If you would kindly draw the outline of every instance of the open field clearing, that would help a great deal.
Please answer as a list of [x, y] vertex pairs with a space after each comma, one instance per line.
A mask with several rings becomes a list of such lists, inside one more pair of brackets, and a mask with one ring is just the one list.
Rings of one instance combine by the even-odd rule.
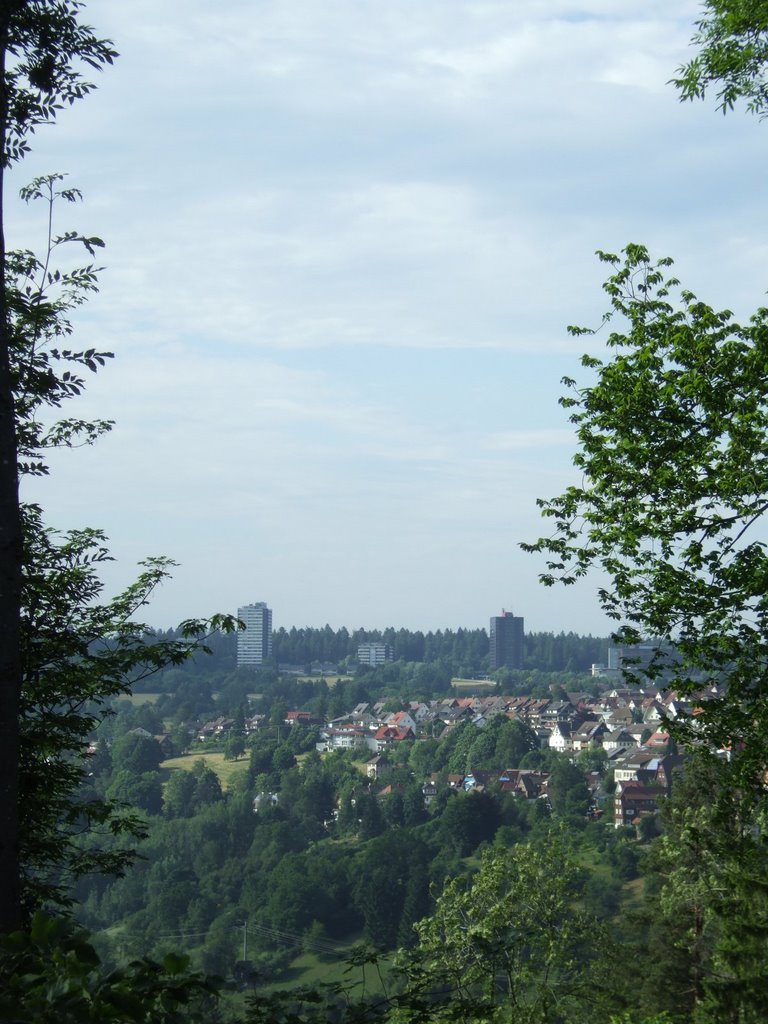
[[[287, 984], [298, 987], [337, 982], [350, 987], [352, 998], [361, 998], [365, 995], [378, 995], [382, 993], [391, 969], [391, 963], [388, 957], [382, 956], [379, 968], [372, 964], [351, 966], [346, 959], [359, 943], [336, 943], [332, 940], [326, 940], [320, 945], [328, 947], [326, 952], [301, 952], [277, 981], [264, 985], [263, 990], [267, 992], [283, 988]], [[362, 942], [362, 935], [357, 939]]]
[[352, 680], [354, 676], [346, 675], [325, 675], [321, 676], [315, 675], [296, 676], [299, 682], [317, 683], [324, 681], [329, 687], [333, 687], [339, 683]]
[[491, 691], [496, 689], [497, 683], [490, 680], [470, 679], [454, 678], [451, 681], [451, 687], [457, 691], [466, 691], [467, 694], [476, 692], [478, 693]]
[[137, 693], [135, 694], [126, 694], [120, 695], [117, 699], [121, 701], [126, 701], [137, 707], [146, 704], [154, 704], [163, 695], [160, 693]]
[[191, 771], [196, 762], [201, 760], [216, 773], [224, 790], [228, 789], [234, 776], [242, 773], [248, 769], [248, 757], [226, 761], [223, 752], [197, 752], [178, 757], [170, 758], [162, 762], [160, 767], [171, 771], [179, 769]]

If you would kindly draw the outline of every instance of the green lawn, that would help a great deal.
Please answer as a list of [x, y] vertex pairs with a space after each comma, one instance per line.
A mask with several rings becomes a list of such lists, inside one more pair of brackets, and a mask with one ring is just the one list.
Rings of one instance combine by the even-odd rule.
[[140, 706], [144, 704], [153, 704], [163, 695], [160, 693], [137, 693], [135, 694], [123, 694], [117, 699], [121, 701], [124, 700], [130, 703], [134, 706]]
[[321, 679], [326, 682], [329, 687], [334, 687], [337, 683], [349, 681], [354, 678], [349, 675], [326, 675], [322, 676], [313, 675], [309, 676], [300, 676], [296, 677], [299, 682], [319, 683]]
[[477, 692], [486, 692], [490, 690], [495, 690], [497, 685], [495, 681], [474, 679], [452, 678], [451, 683], [451, 687], [458, 691], [467, 691], [467, 695], [472, 695], [472, 691]]
[[171, 758], [162, 762], [160, 767], [171, 771], [179, 769], [191, 771], [195, 763], [201, 760], [216, 773], [221, 783], [222, 789], [227, 790], [235, 776], [241, 774], [248, 769], [248, 757], [226, 761], [223, 752], [194, 752], [183, 756]]
[[350, 968], [346, 958], [351, 952], [355, 944], [344, 944], [339, 946], [335, 953], [326, 953], [304, 952], [295, 957], [280, 979], [263, 986], [265, 991], [307, 985], [338, 982], [348, 986], [354, 986], [354, 995], [358, 998], [365, 994], [379, 994], [384, 990], [391, 967], [389, 959], [383, 956], [379, 965], [380, 973], [376, 965], [367, 964]]

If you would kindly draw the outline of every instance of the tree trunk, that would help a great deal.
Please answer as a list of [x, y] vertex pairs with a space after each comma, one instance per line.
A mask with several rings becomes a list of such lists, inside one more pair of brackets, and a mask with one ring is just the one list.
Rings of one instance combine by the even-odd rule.
[[8, 96], [5, 75], [9, 22], [11, 16], [10, 5], [0, 2], [0, 156], [0, 933], [19, 928], [22, 922], [20, 882], [18, 810], [19, 720], [21, 677], [20, 648], [19, 644], [22, 546], [19, 501], [16, 436], [6, 297], [6, 255], [3, 220], [5, 156], [8, 126]]

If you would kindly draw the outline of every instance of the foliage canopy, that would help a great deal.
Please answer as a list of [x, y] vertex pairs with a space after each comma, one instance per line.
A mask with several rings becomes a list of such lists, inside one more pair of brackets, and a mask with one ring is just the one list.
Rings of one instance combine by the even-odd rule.
[[[643, 674], [688, 694], [719, 685], [693, 718], [674, 723], [681, 737], [702, 736], [714, 747], [738, 750], [747, 778], [755, 779], [768, 763], [768, 557], [760, 522], [768, 508], [768, 310], [760, 307], [745, 326], [734, 321], [731, 312], [712, 309], [668, 275], [669, 258], [654, 262], [642, 245], [628, 245], [621, 256], [599, 253], [612, 272], [604, 286], [611, 303], [603, 322], [617, 325], [606, 340], [607, 357], [584, 356], [581, 364], [595, 376], [587, 386], [565, 377], [568, 394], [560, 400], [576, 429], [579, 448], [573, 462], [584, 478], [555, 499], [538, 501], [544, 516], [554, 522], [554, 533], [522, 547], [548, 556], [544, 584], [571, 583], [596, 567], [609, 579], [598, 592], [603, 610], [619, 624], [618, 640], [628, 643], [651, 638], [658, 641], [657, 654]], [[569, 328], [574, 335], [595, 334], [591, 329]]]
[[703, 17], [695, 23], [697, 30], [692, 42], [701, 49], [691, 61], [677, 69], [677, 76], [671, 80], [678, 89], [682, 100], [702, 99], [711, 85], [717, 87], [717, 104], [724, 114], [730, 111], [739, 100], [745, 100], [748, 110], [762, 118], [768, 117], [768, 81], [765, 74], [765, 68], [768, 61], [768, 3], [764, 0], [706, 0]]
[[[104, 851], [98, 840], [99, 833], [142, 835], [142, 825], [136, 814], [81, 788], [89, 767], [84, 754], [88, 739], [110, 700], [159, 668], [183, 662], [210, 628], [231, 628], [232, 622], [223, 616], [210, 623], [192, 621], [182, 624], [177, 639], [152, 642], [147, 627], [133, 617], [167, 575], [173, 563], [164, 558], [147, 559], [137, 580], [114, 599], [99, 604], [103, 588], [97, 570], [110, 558], [103, 533], [90, 528], [61, 535], [46, 527], [38, 506], [22, 506], [24, 533], [20, 642], [22, 674], [19, 721], [19, 844], [23, 901], [27, 914], [42, 902], [65, 903], [72, 878], [94, 870], [121, 872], [132, 856], [129, 850]], [[27, 251], [9, 254], [6, 290], [20, 473], [45, 474], [45, 454], [51, 447], [91, 443], [112, 425], [107, 421], [89, 421], [68, 417], [50, 420], [67, 400], [78, 396], [85, 387], [83, 371], [96, 372], [111, 354], [94, 350], [76, 351], [59, 347], [73, 330], [67, 316], [97, 288], [98, 269], [91, 264], [61, 271], [55, 258], [70, 243], [84, 247], [91, 256], [101, 240], [69, 232], [52, 234], [52, 213], [56, 202], [77, 202], [79, 191], [61, 186], [61, 174], [37, 179], [21, 192], [25, 200], [41, 199], [47, 206], [48, 238], [42, 259]], [[77, 837], [90, 833], [89, 844]]]
[[20, 747], [19, 720], [22, 680], [21, 651], [21, 606], [23, 547], [23, 528], [18, 489], [19, 422], [17, 416], [18, 376], [14, 371], [12, 350], [16, 341], [5, 295], [11, 279], [3, 232], [5, 168], [28, 152], [30, 136], [38, 125], [55, 120], [59, 110], [87, 93], [93, 86], [82, 77], [83, 68], [97, 70], [112, 62], [116, 54], [108, 41], [98, 39], [79, 17], [82, 5], [78, 0], [8, 0], [0, 5], [0, 680], [0, 872], [5, 880], [0, 900], [0, 930], [16, 927], [21, 921], [19, 822], [18, 816]]
[[20, 159], [29, 149], [29, 137], [39, 125], [53, 122], [60, 110], [88, 94], [95, 86], [83, 76], [83, 70], [101, 70], [118, 56], [110, 41], [96, 37], [91, 27], [82, 23], [79, 16], [84, 5], [78, 0], [6, 0], [4, 16], [0, 20], [0, 29], [3, 33], [3, 48], [9, 59], [3, 74], [4, 110], [3, 126], [5, 163]]

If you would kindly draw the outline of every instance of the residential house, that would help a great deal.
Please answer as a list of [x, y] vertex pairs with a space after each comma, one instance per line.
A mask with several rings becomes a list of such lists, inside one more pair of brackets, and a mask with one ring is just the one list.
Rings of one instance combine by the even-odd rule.
[[276, 806], [279, 801], [279, 793], [273, 792], [261, 792], [253, 798], [252, 805], [253, 812], [257, 813], [262, 807], [267, 808]]
[[552, 701], [547, 702], [546, 707], [540, 709], [538, 717], [539, 724], [549, 726], [553, 726], [556, 724], [568, 724], [573, 728], [577, 715], [576, 708], [568, 701]]
[[349, 750], [359, 746], [371, 746], [368, 732], [358, 727], [352, 726], [345, 727], [341, 726], [337, 728], [325, 728], [320, 735], [320, 740], [315, 747], [320, 751]]
[[476, 770], [468, 773], [464, 776], [463, 787], [465, 792], [480, 791], [485, 789], [496, 781], [498, 777], [497, 773], [486, 771]]
[[400, 711], [387, 715], [383, 720], [385, 725], [399, 729], [410, 729], [415, 735], [417, 728], [416, 722], [407, 711]]
[[563, 753], [572, 749], [572, 745], [571, 728], [569, 724], [561, 722], [555, 722], [551, 730], [548, 742], [548, 746], [559, 753]]
[[614, 824], [616, 828], [636, 824], [642, 817], [655, 814], [658, 808], [658, 799], [667, 793], [663, 786], [634, 781], [618, 782], [614, 795]]
[[377, 780], [381, 778], [392, 770], [392, 766], [386, 755], [377, 753], [369, 759], [366, 765], [366, 772], [369, 779]]
[[654, 781], [657, 784], [663, 786], [667, 793], [671, 792], [675, 773], [681, 771], [684, 763], [684, 759], [682, 755], [676, 754], [668, 754], [660, 759], [657, 766]]
[[422, 791], [425, 809], [429, 807], [437, 795], [438, 789], [437, 784], [433, 781], [428, 781], [422, 787]]
[[633, 711], [628, 706], [620, 707], [616, 706], [610, 707], [600, 712], [601, 717], [606, 723], [611, 731], [621, 728], [629, 728], [634, 722]]
[[201, 741], [213, 738], [221, 737], [228, 733], [235, 725], [234, 719], [221, 717], [214, 720], [209, 721], [203, 724], [198, 731], [197, 738]]
[[537, 745], [539, 749], [547, 749], [549, 746], [549, 742], [551, 733], [549, 729], [540, 726], [538, 727], [532, 728], [537, 740]]
[[411, 717], [416, 725], [419, 725], [429, 713], [429, 707], [426, 703], [415, 701], [411, 701], [408, 705], [407, 709]]
[[670, 740], [670, 734], [663, 729], [658, 729], [646, 739], [645, 745], [650, 748], [668, 747]]
[[406, 740], [411, 740], [415, 739], [414, 731], [410, 728], [400, 728], [385, 725], [380, 727], [373, 736], [373, 740], [376, 750], [381, 751], [392, 747]]
[[664, 708], [660, 701], [655, 698], [645, 698], [641, 703], [640, 708], [643, 722], [647, 724], [653, 724], [661, 722], [664, 717]]
[[630, 750], [614, 764], [614, 778], [617, 783], [635, 781], [646, 781], [655, 775], [658, 764], [658, 753], [643, 747], [635, 747]]
[[401, 783], [386, 784], [381, 790], [376, 793], [377, 799], [384, 799], [396, 792], [402, 792], [405, 784]]
[[522, 718], [535, 728], [543, 725], [543, 716], [544, 712], [552, 702], [544, 698], [540, 699], [534, 698], [521, 698], [521, 703], [518, 707], [518, 716]]
[[291, 726], [298, 725], [307, 727], [314, 722], [311, 712], [298, 710], [290, 710], [285, 713], [284, 724]]
[[549, 777], [549, 773], [528, 769], [508, 769], [498, 776], [498, 781], [503, 792], [511, 792], [526, 799], [535, 799], [539, 797], [545, 784]]
[[589, 720], [582, 722], [577, 731], [572, 734], [571, 739], [571, 749], [575, 752], [594, 747], [601, 746], [603, 737], [608, 733], [608, 729], [604, 721], [600, 720], [594, 721]]
[[170, 735], [166, 733], [156, 735], [153, 737], [159, 745], [164, 759], [173, 757], [176, 752]]
[[625, 751], [637, 745], [634, 737], [630, 734], [628, 730], [622, 728], [611, 732], [606, 732], [602, 738], [602, 745], [604, 750], [608, 753], [614, 753], [617, 751]]

